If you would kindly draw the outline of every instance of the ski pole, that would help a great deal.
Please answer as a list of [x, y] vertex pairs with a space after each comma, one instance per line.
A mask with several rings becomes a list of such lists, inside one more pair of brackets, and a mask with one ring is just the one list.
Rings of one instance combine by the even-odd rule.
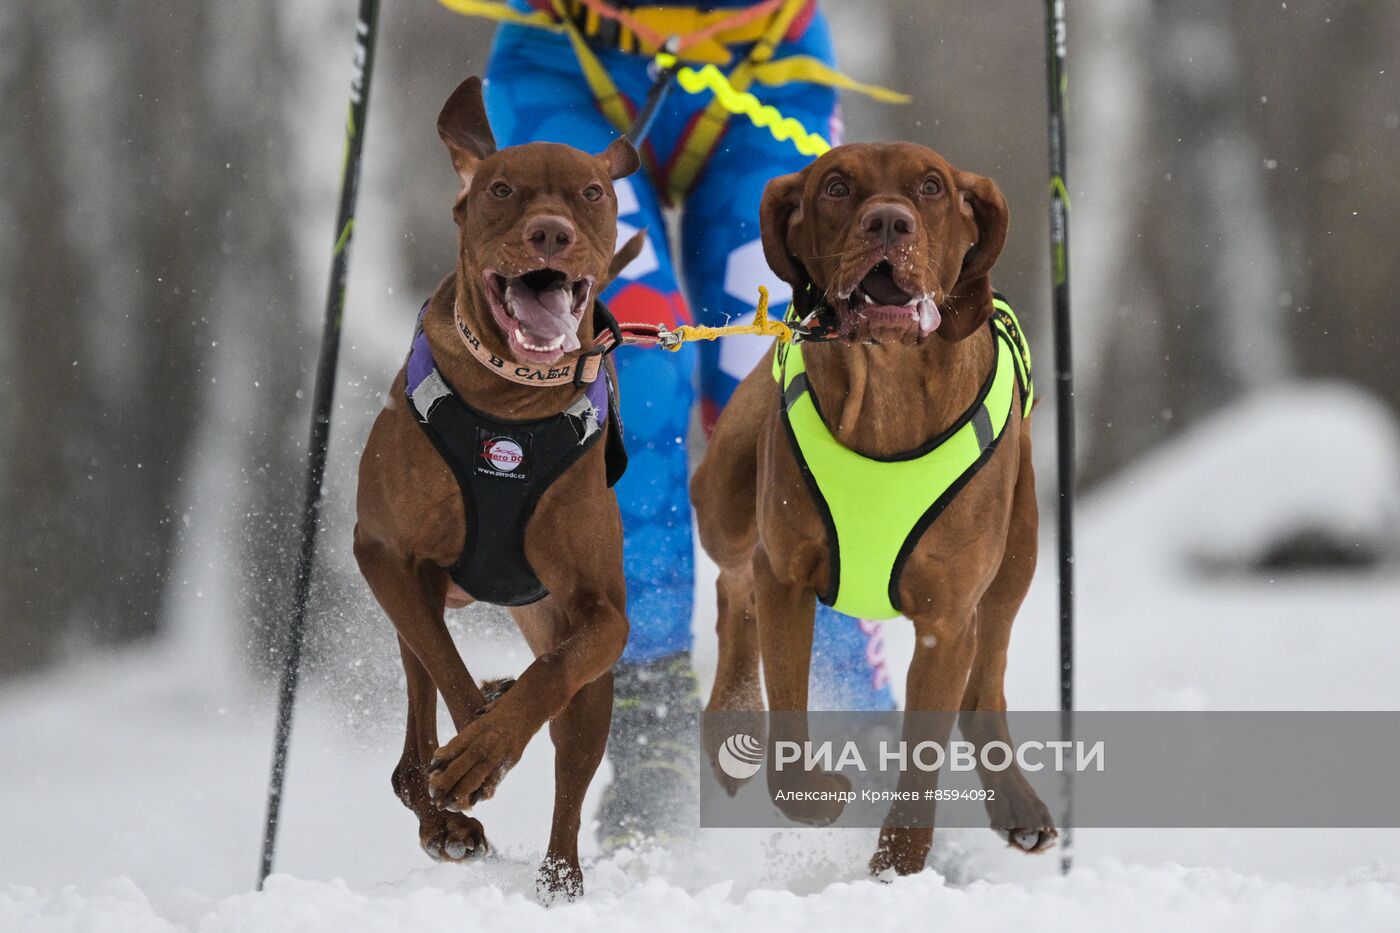
[[[635, 116], [626, 134], [630, 142], [639, 150], [652, 127], [660, 107], [670, 92], [675, 74], [680, 66], [678, 61], [664, 66], [659, 63], [654, 63], [655, 77], [646, 97], [643, 106]], [[672, 48], [676, 43], [672, 40], [667, 47]]]
[[[1075, 464], [1073, 394], [1071, 351], [1069, 271], [1069, 199], [1066, 184], [1066, 100], [1067, 96], [1065, 0], [1046, 0], [1046, 18], [1050, 185], [1050, 238], [1053, 296], [1054, 360], [1056, 381], [1059, 607], [1059, 693], [1062, 739], [1069, 739], [1073, 729], [1074, 687], [1074, 567], [1073, 522]], [[1065, 773], [1061, 844], [1061, 873], [1068, 874], [1072, 864], [1072, 778]]]
[[287, 632], [279, 694], [275, 741], [257, 888], [261, 890], [272, 868], [306, 620], [307, 606], [321, 505], [323, 481], [328, 450], [332, 401], [336, 376], [350, 251], [379, 11], [379, 0], [361, 0], [357, 20], [352, 80], [338, 213], [336, 222], [332, 264], [315, 385], [300, 542], [296, 563], [291, 618]]

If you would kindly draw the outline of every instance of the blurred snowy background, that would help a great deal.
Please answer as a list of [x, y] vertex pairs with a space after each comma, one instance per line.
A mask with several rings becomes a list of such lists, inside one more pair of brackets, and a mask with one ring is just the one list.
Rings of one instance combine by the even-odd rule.
[[[356, 456], [410, 335], [414, 311], [453, 262], [452, 174], [433, 123], [446, 93], [482, 65], [493, 28], [422, 0], [385, 3], [371, 105], [303, 706], [294, 740], [280, 869], [292, 873], [264, 899], [216, 900], [251, 887], [271, 740], [273, 683], [285, 609], [339, 167], [355, 3], [339, 0], [257, 4], [18, 0], [0, 9], [0, 702], [0, 928], [49, 912], [159, 929], [163, 919], [269, 930], [299, 904], [317, 918], [368, 917], [391, 894], [393, 917], [491, 908], [524, 923], [530, 866], [545, 837], [548, 747], [535, 746], [483, 818], [504, 856], [486, 873], [423, 867], [410, 818], [388, 791], [402, 726], [401, 674], [390, 628], [355, 572], [349, 549]], [[1081, 449], [1081, 703], [1089, 708], [1400, 709], [1400, 433], [1400, 263], [1400, 6], [1387, 0], [1069, 0], [1074, 311]], [[757, 908], [795, 927], [851, 909], [946, 913], [955, 927], [1024, 921], [1053, 901], [1067, 926], [1126, 928], [1151, 913], [1242, 929], [1267, 918], [1349, 917], [1356, 929], [1400, 906], [1400, 849], [1391, 833], [1131, 833], [1082, 833], [1080, 875], [1060, 883], [1051, 860], [1017, 861], [972, 833], [944, 833], [941, 879], [882, 889], [858, 881], [870, 839], [730, 835], [666, 862], [597, 864], [593, 920], [648, 922], [665, 905], [698, 923]], [[847, 101], [848, 140], [912, 139], [1000, 182], [1014, 211], [1011, 238], [995, 275], [1030, 331], [1042, 370], [1037, 459], [1046, 507], [1053, 487], [1042, 11], [1039, 4], [958, 0], [824, 0], [846, 71], [914, 94], [910, 107]], [[1054, 706], [1054, 564], [1047, 560], [1018, 625], [1007, 692], [1014, 709]], [[503, 674], [523, 668], [526, 650], [491, 611], [464, 611], [457, 633], [489, 647]], [[695, 612], [702, 668], [713, 659], [708, 578]], [[889, 624], [885, 635], [900, 672], [908, 627]]]

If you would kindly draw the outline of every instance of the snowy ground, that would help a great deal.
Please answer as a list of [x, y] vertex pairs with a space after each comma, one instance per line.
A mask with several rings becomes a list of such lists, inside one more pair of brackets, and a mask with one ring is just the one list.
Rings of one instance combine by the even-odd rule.
[[[490, 929], [840, 929], [932, 923], [940, 929], [1227, 930], [1395, 929], [1400, 912], [1400, 844], [1393, 831], [1080, 831], [1075, 838], [1076, 871], [1061, 879], [1056, 858], [1027, 858], [1003, 849], [986, 831], [943, 831], [933, 870], [885, 886], [864, 879], [874, 831], [705, 831], [694, 848], [599, 860], [589, 841], [586, 899], [547, 911], [533, 902], [531, 877], [548, 829], [549, 743], [537, 741], [480, 816], [500, 854], [484, 865], [434, 866], [417, 850], [414, 822], [388, 790], [400, 729], [400, 696], [347, 698], [323, 687], [310, 690], [298, 716], [278, 868], [265, 893], [252, 894], [273, 714], [265, 694], [233, 684], [215, 654], [175, 643], [154, 651], [92, 657], [0, 693], [0, 930], [423, 930], [468, 923]], [[1395, 575], [1400, 443], [1386, 415], [1346, 389], [1293, 389], [1236, 409], [1155, 455], [1084, 504], [1081, 520], [1080, 705], [1092, 709], [1400, 709], [1393, 664], [1400, 651], [1400, 582]], [[1054, 706], [1054, 567], [1047, 559], [1018, 625], [1008, 681], [1013, 709]], [[1245, 566], [1275, 541], [1299, 530], [1323, 530], [1383, 557], [1379, 567], [1268, 578]], [[890, 625], [897, 671], [908, 651], [907, 626]]]

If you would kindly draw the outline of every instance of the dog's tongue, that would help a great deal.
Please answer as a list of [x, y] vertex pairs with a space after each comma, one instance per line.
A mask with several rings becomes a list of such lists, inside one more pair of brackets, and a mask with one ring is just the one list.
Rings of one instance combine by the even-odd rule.
[[572, 313], [573, 293], [567, 284], [561, 283], [557, 286], [537, 291], [520, 282], [511, 282], [506, 289], [507, 302], [521, 329], [530, 342], [540, 346], [553, 348], [562, 335], [563, 341], [557, 348], [565, 353], [581, 347], [577, 334], [578, 320]]
[[911, 296], [902, 290], [895, 284], [892, 274], [887, 269], [876, 269], [868, 274], [862, 281], [861, 286], [865, 293], [878, 304], [888, 306], [903, 306], [910, 300]]
[[932, 298], [923, 298], [917, 303], [918, 319], [921, 336], [928, 336], [937, 330], [941, 323], [941, 313]]

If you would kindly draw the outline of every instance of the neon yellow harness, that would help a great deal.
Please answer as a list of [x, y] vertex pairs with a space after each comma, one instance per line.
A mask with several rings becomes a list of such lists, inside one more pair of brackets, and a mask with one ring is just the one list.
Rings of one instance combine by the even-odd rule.
[[830, 577], [822, 601], [844, 614], [867, 619], [888, 619], [899, 615], [899, 579], [904, 564], [929, 526], [993, 454], [1009, 423], [1019, 390], [1022, 417], [1028, 417], [1033, 398], [1030, 351], [1011, 307], [998, 295], [990, 323], [997, 351], [993, 366], [972, 406], [945, 432], [919, 448], [887, 458], [870, 458], [842, 446], [827, 427], [808, 384], [800, 344], [780, 344], [774, 359], [774, 376], [782, 390], [782, 410], [787, 436], [826, 526], [830, 559]]

